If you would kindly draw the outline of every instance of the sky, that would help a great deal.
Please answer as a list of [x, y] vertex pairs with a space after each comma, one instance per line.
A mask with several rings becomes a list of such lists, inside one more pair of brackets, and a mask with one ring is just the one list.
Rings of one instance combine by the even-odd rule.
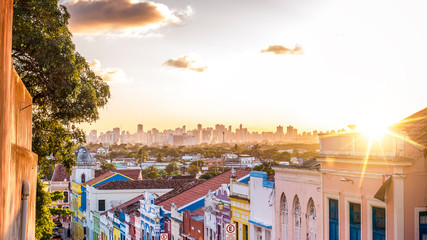
[[95, 72], [101, 76], [110, 86], [112, 96], [107, 106], [100, 111], [100, 119], [93, 123], [80, 125], [85, 130], [106, 131], [118, 126], [135, 133], [137, 124], [142, 123], [145, 129], [172, 129], [185, 125], [191, 130], [199, 123], [209, 127], [219, 123], [236, 127], [241, 123], [250, 130], [265, 131], [274, 131], [277, 125], [292, 125], [302, 131], [340, 129], [348, 125], [375, 121], [381, 124], [391, 124], [427, 107], [427, 29], [424, 25], [427, 21], [427, 5], [424, 1], [370, 0], [232, 0], [162, 0], [156, 1], [114, 0], [80, 1], [64, 2], [71, 14], [70, 27], [77, 50], [86, 58]]

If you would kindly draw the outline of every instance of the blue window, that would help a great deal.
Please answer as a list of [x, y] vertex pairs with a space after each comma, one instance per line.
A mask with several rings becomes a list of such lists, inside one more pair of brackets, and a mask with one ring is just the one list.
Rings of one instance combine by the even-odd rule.
[[350, 216], [350, 240], [360, 240], [361, 238], [361, 205], [356, 203], [349, 203]]
[[420, 212], [419, 215], [419, 230], [420, 234], [419, 239], [422, 240], [427, 240], [427, 211], [423, 212]]
[[386, 225], [386, 219], [385, 210], [386, 209], [382, 208], [373, 207], [372, 209], [373, 231], [373, 240], [385, 240], [386, 238], [386, 231], [385, 233]]
[[332, 240], [338, 240], [339, 238], [339, 225], [338, 216], [339, 211], [338, 210], [338, 200], [333, 199], [329, 199], [329, 239]]

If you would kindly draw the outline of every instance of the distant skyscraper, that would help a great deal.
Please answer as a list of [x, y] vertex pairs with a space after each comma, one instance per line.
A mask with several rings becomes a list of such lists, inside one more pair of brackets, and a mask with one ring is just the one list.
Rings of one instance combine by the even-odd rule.
[[137, 127], [137, 134], [141, 134], [142, 136], [143, 130], [143, 125], [142, 124], [138, 124]]
[[198, 124], [197, 127], [198, 131], [201, 131], [202, 129], [202, 124]]
[[120, 128], [116, 127], [117, 128], [113, 128], [113, 143], [118, 143], [120, 138]]
[[287, 139], [292, 139], [294, 137], [293, 133], [294, 135], [294, 130], [293, 126], [289, 125], [288, 127], [287, 125], [287, 131], [286, 135]]

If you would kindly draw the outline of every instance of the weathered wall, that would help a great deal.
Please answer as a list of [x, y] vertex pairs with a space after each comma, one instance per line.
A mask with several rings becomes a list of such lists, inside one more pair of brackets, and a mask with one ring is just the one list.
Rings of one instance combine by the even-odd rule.
[[23, 180], [27, 180], [30, 184], [30, 194], [28, 203], [27, 226], [27, 239], [34, 239], [35, 223], [35, 207], [36, 185], [37, 163], [37, 155], [31, 152], [31, 129], [32, 125], [31, 112], [31, 97], [17, 74], [13, 69], [11, 55], [12, 27], [12, 0], [4, 0], [0, 2], [0, 109], [1, 113], [0, 116], [0, 239], [19, 239], [21, 230], [22, 212], [21, 189]]

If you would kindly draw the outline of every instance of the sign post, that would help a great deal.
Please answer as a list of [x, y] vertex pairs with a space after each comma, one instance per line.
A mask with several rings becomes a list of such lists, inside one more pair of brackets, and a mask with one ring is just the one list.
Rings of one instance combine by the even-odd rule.
[[230, 223], [225, 225], [225, 240], [234, 240], [238, 239], [236, 237], [236, 224], [234, 223]]
[[168, 233], [161, 233], [160, 236], [160, 240], [168, 240]]

